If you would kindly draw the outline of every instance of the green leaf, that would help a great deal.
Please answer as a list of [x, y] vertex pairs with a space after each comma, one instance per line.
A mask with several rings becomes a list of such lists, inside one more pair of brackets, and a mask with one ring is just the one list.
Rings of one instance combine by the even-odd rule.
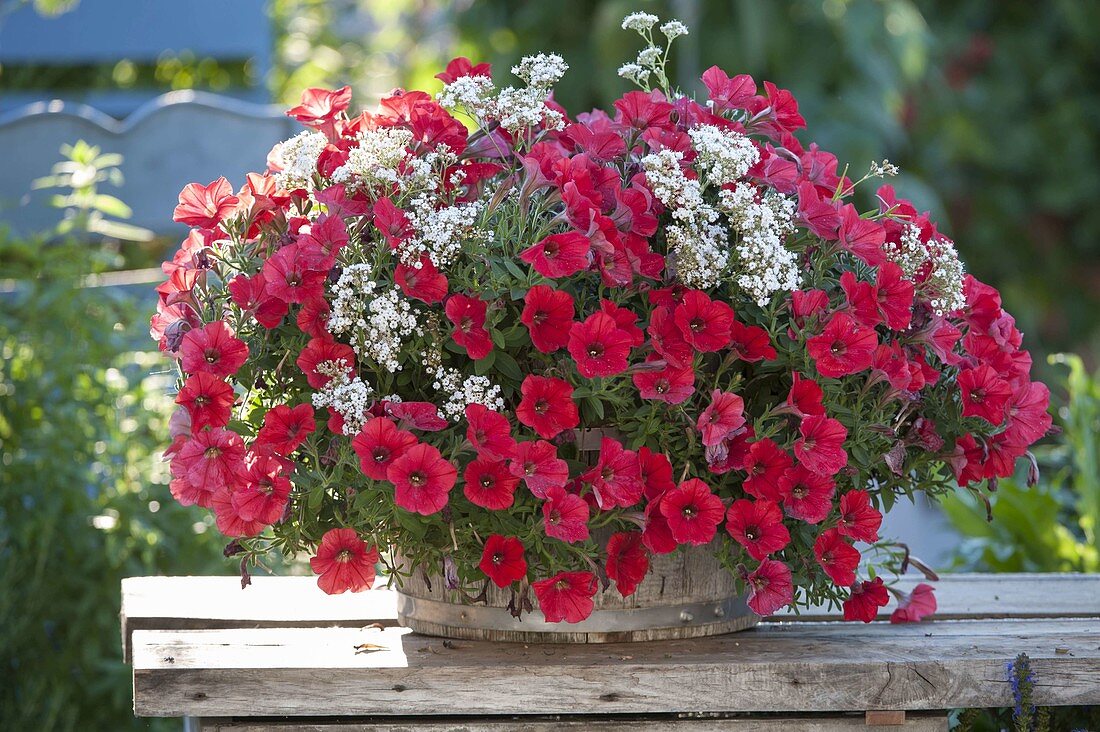
[[132, 209], [122, 201], [116, 197], [106, 194], [97, 194], [94, 198], [92, 204], [94, 208], [107, 215], [122, 219], [128, 219], [132, 217], [133, 213]]
[[504, 351], [495, 351], [496, 355], [495, 363], [498, 371], [513, 381], [518, 383], [523, 381], [524, 375], [518, 364], [512, 356]]

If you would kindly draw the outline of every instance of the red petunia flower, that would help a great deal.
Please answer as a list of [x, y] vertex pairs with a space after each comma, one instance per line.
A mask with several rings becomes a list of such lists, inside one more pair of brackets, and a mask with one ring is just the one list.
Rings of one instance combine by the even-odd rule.
[[600, 311], [611, 317], [619, 328], [629, 335], [631, 341], [631, 345], [635, 347], [641, 346], [645, 340], [645, 335], [642, 329], [636, 325], [639, 316], [630, 309], [622, 307], [607, 299], [601, 299]]
[[613, 318], [602, 312], [596, 312], [582, 322], [573, 323], [569, 330], [568, 349], [576, 364], [579, 373], [586, 378], [613, 376], [626, 370], [632, 342], [630, 335], [625, 331], [620, 329]]
[[479, 567], [482, 571], [493, 583], [502, 588], [509, 586], [512, 582], [523, 579], [527, 572], [527, 564], [525, 560], [523, 543], [517, 538], [491, 534], [486, 541]]
[[836, 528], [840, 534], [855, 540], [871, 543], [878, 541], [878, 532], [883, 519], [882, 514], [871, 505], [869, 494], [863, 490], [852, 490], [842, 495], [839, 504], [840, 517]]
[[541, 440], [517, 443], [515, 455], [508, 465], [513, 475], [522, 479], [532, 494], [539, 498], [545, 498], [548, 490], [555, 488], [563, 488], [568, 480], [569, 472], [567, 463], [558, 457], [556, 449], [551, 443]]
[[174, 477], [185, 479], [194, 489], [208, 494], [222, 488], [233, 488], [240, 484], [244, 468], [245, 446], [240, 436], [234, 432], [220, 427], [212, 427], [199, 432], [181, 446], [170, 467]]
[[450, 426], [449, 422], [441, 416], [438, 408], [434, 403], [428, 402], [400, 401], [384, 401], [384, 413], [398, 420], [400, 426], [413, 428], [421, 431], [434, 432], [446, 429]]
[[884, 262], [879, 268], [876, 285], [879, 310], [889, 328], [898, 331], [907, 329], [911, 321], [915, 289], [913, 283], [904, 277], [901, 268], [893, 262]]
[[667, 307], [658, 307], [651, 312], [647, 333], [650, 335], [654, 350], [672, 366], [679, 368], [688, 368], [692, 366], [694, 354], [692, 346], [685, 340], [679, 328], [675, 322], [672, 310]]
[[329, 90], [321, 88], [309, 88], [303, 91], [299, 105], [287, 110], [286, 115], [295, 119], [304, 125], [324, 133], [331, 138], [335, 138], [335, 124], [339, 114], [349, 107], [353, 93], [348, 85], [336, 90]]
[[216, 227], [235, 211], [240, 199], [233, 194], [233, 188], [226, 178], [220, 177], [206, 186], [196, 183], [190, 183], [179, 193], [178, 204], [173, 213], [173, 220], [186, 225], [212, 229]]
[[579, 415], [577, 407], [572, 398], [573, 389], [566, 381], [557, 378], [528, 375], [521, 385], [521, 400], [516, 410], [516, 417], [523, 424], [533, 429], [541, 438], [550, 439], [567, 429], [574, 429], [579, 423]]
[[197, 372], [188, 377], [174, 401], [186, 409], [191, 418], [192, 430], [201, 431], [205, 426], [224, 427], [228, 424], [235, 399], [233, 388], [218, 376], [205, 372]]
[[806, 343], [807, 351], [814, 361], [820, 374], [826, 377], [834, 378], [862, 371], [870, 367], [875, 349], [878, 344], [874, 329], [860, 324], [851, 316], [846, 313], [839, 312], [834, 314], [820, 335], [810, 338]]
[[1052, 423], [1052, 417], [1048, 411], [1050, 398], [1049, 388], [1040, 382], [1026, 382], [1017, 386], [1007, 406], [1008, 422], [1005, 431], [1006, 438], [1010, 443], [1029, 445], [1044, 435], [1049, 429]]
[[505, 416], [479, 403], [474, 403], [467, 406], [464, 413], [468, 424], [466, 437], [479, 456], [503, 460], [512, 458], [516, 452], [516, 443], [510, 433], [511, 426]]
[[552, 279], [568, 277], [587, 268], [590, 262], [589, 255], [591, 243], [588, 237], [578, 232], [570, 232], [551, 235], [525, 250], [519, 255], [520, 259], [528, 263], [541, 275]]
[[464, 496], [476, 505], [491, 510], [501, 510], [511, 507], [514, 501], [514, 494], [520, 478], [512, 475], [504, 461], [478, 457], [471, 461], [464, 470]]
[[375, 565], [379, 558], [377, 549], [369, 546], [358, 537], [354, 529], [348, 528], [330, 529], [323, 537], [315, 555], [310, 560], [310, 565], [313, 572], [318, 575], [318, 585], [326, 594], [341, 594], [346, 591], [359, 592], [372, 588], [376, 577]]
[[248, 358], [249, 350], [246, 344], [235, 336], [227, 324], [220, 320], [215, 320], [202, 327], [188, 331], [180, 344], [181, 366], [184, 372], [191, 374], [205, 372], [224, 378], [235, 374]]
[[745, 470], [749, 473], [743, 483], [743, 490], [753, 497], [775, 501], [781, 500], [782, 494], [780, 487], [781, 478], [792, 468], [793, 462], [790, 455], [769, 438], [763, 438], [750, 444], [745, 460]]
[[348, 345], [336, 342], [330, 338], [314, 338], [310, 340], [297, 358], [296, 363], [306, 376], [308, 384], [315, 389], [319, 389], [326, 385], [333, 377], [317, 371], [319, 365], [327, 363], [342, 363], [349, 371], [355, 367], [355, 351]]
[[395, 503], [402, 508], [423, 515], [430, 515], [438, 512], [447, 504], [449, 492], [457, 480], [457, 470], [454, 465], [444, 458], [435, 447], [425, 443], [418, 443], [407, 449], [392, 461], [387, 470], [387, 479], [395, 485]]
[[[689, 366], [679, 368], [669, 363], [658, 354], [650, 354], [647, 358], [644, 366], [638, 368], [632, 375], [632, 380], [642, 398], [660, 401], [673, 405], [683, 403], [694, 394], [695, 370]], [[655, 369], [649, 366], [658, 364], [664, 364], [661, 368]]]
[[713, 494], [708, 486], [700, 479], [689, 479], [665, 494], [661, 500], [661, 511], [667, 521], [673, 537], [680, 544], [704, 545], [713, 540], [718, 526], [724, 516], [725, 510], [721, 499]]
[[609, 539], [607, 545], [607, 558], [605, 567], [608, 578], [616, 583], [616, 588], [622, 597], [628, 597], [634, 593], [639, 583], [643, 580], [649, 569], [649, 559], [639, 531], [615, 532]]
[[638, 449], [639, 470], [644, 487], [644, 494], [649, 501], [653, 501], [675, 487], [671, 462], [667, 456], [663, 453], [653, 451], [644, 446]]
[[783, 524], [783, 514], [777, 504], [771, 501], [739, 499], [733, 502], [728, 510], [726, 518], [726, 530], [755, 560], [762, 560], [769, 555], [785, 548], [790, 542], [789, 530]]
[[883, 318], [880, 312], [877, 288], [871, 283], [857, 279], [853, 272], [849, 271], [843, 273], [840, 278], [840, 285], [845, 294], [847, 301], [847, 311], [861, 324], [872, 328], [882, 322]]
[[365, 423], [360, 432], [351, 440], [352, 447], [359, 458], [362, 472], [369, 478], [376, 480], [386, 479], [389, 467], [393, 461], [417, 443], [417, 438], [410, 432], [398, 428], [392, 420], [384, 417], [375, 417]]
[[802, 418], [811, 415], [825, 415], [825, 409], [822, 402], [823, 398], [823, 392], [820, 386], [814, 381], [803, 377], [797, 372], [793, 372], [791, 389], [788, 395], [787, 404], [791, 411]]
[[322, 298], [324, 294], [324, 285], [327, 275], [327, 271], [318, 267], [315, 259], [309, 255], [301, 246], [294, 244], [282, 247], [265, 262], [261, 271], [265, 282], [265, 290], [268, 295], [287, 303], [302, 303]]
[[925, 583], [920, 583], [914, 587], [911, 593], [904, 593], [898, 592], [899, 596], [898, 606], [891, 615], [890, 622], [895, 623], [918, 622], [937, 611], [937, 603], [932, 586]]
[[544, 519], [544, 528], [547, 535], [568, 543], [583, 541], [589, 538], [589, 505], [584, 499], [559, 487], [551, 487], [546, 492], [546, 500], [542, 507]]
[[238, 538], [256, 536], [265, 528], [265, 524], [257, 520], [248, 521], [242, 518], [233, 504], [232, 497], [235, 492], [229, 488], [223, 487], [214, 492], [211, 498], [210, 506], [214, 513], [216, 527], [226, 537]]
[[792, 517], [810, 524], [820, 523], [830, 512], [836, 485], [831, 477], [814, 473], [801, 464], [788, 471], [780, 478], [779, 487], [786, 512]]
[[231, 494], [231, 502], [238, 516], [245, 521], [256, 521], [266, 525], [274, 524], [282, 518], [292, 488], [290, 480], [285, 475], [285, 467], [282, 461], [270, 455], [255, 455], [251, 460], [243, 474], [244, 486]]
[[406, 296], [420, 300], [425, 303], [432, 304], [442, 301], [447, 295], [449, 283], [446, 277], [435, 266], [427, 254], [421, 256], [418, 267], [401, 263], [396, 266], [394, 279]]
[[889, 602], [889, 594], [880, 576], [871, 581], [858, 582], [852, 586], [850, 596], [843, 601], [843, 618], [848, 621], [860, 621], [869, 623], [875, 619], [878, 613], [878, 608], [886, 606]]
[[485, 327], [487, 304], [478, 298], [455, 293], [448, 299], [445, 305], [446, 316], [455, 327], [452, 336], [454, 342], [465, 349], [469, 357], [474, 360], [485, 358], [492, 350], [492, 339]]
[[782, 562], [765, 558], [754, 571], [748, 574], [746, 582], [749, 594], [747, 604], [752, 611], [761, 616], [768, 616], [789, 604], [793, 599], [793, 586], [790, 568]]
[[988, 365], [982, 364], [975, 368], [962, 370], [959, 374], [957, 380], [962, 396], [962, 417], [979, 417], [994, 425], [1000, 425], [1004, 420], [1006, 408], [1013, 395], [1012, 387], [1005, 380], [1001, 379], [995, 370]]
[[436, 74], [435, 78], [440, 80], [445, 84], [450, 84], [459, 78], [470, 76], [480, 76], [491, 77], [491, 64], [483, 62], [475, 65], [466, 57], [457, 57], [448, 62], [444, 72]]
[[568, 344], [570, 328], [575, 312], [574, 300], [569, 293], [553, 289], [545, 285], [534, 285], [524, 297], [525, 303], [520, 320], [527, 327], [533, 344], [541, 353], [552, 353]]
[[287, 405], [279, 405], [266, 412], [263, 419], [263, 424], [258, 433], [255, 443], [257, 447], [261, 446], [282, 455], [288, 455], [298, 448], [307, 437], [315, 431], [316, 427], [314, 408], [307, 402], [292, 408]]
[[382, 234], [384, 238], [392, 249], [397, 249], [400, 244], [408, 239], [412, 234], [412, 227], [407, 215], [403, 210], [395, 206], [388, 195], [380, 198], [375, 202], [373, 212], [373, 222], [375, 226]]
[[553, 577], [533, 582], [532, 587], [538, 600], [539, 606], [547, 622], [564, 622], [576, 623], [582, 621], [590, 616], [594, 605], [593, 598], [597, 589], [596, 577], [591, 572], [562, 572]]
[[727, 346], [731, 338], [731, 331], [734, 315], [732, 308], [724, 302], [713, 300], [702, 291], [690, 290], [684, 294], [683, 302], [674, 309], [673, 318], [684, 340], [698, 351], [709, 352], [717, 351]]
[[776, 360], [777, 352], [771, 344], [768, 331], [762, 327], [743, 324], [735, 319], [731, 324], [730, 350], [741, 360], [749, 362], [756, 362], [762, 360]]
[[602, 511], [617, 507], [627, 508], [635, 505], [642, 498], [643, 486], [637, 453], [624, 448], [621, 443], [605, 436], [601, 442], [599, 457], [597, 464], [583, 475], [582, 479], [591, 485], [598, 505]]
[[836, 474], [848, 463], [848, 456], [842, 446], [847, 436], [847, 430], [839, 421], [822, 415], [812, 415], [802, 419], [799, 427], [800, 439], [795, 442], [794, 452], [799, 461], [809, 470], [818, 474], [831, 476]]
[[846, 542], [836, 529], [826, 529], [816, 540], [814, 546], [814, 554], [820, 566], [836, 585], [843, 587], [849, 587], [855, 583], [855, 572], [860, 560], [860, 552]]
[[702, 441], [705, 446], [715, 446], [732, 437], [744, 427], [746, 421], [744, 414], [744, 403], [741, 397], [730, 392], [725, 392], [715, 389], [712, 393], [712, 402], [700, 415], [697, 421], [697, 428], [702, 436]]

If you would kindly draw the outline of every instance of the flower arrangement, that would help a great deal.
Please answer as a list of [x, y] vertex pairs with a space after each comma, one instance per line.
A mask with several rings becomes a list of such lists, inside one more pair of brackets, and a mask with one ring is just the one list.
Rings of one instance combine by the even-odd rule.
[[[656, 555], [707, 544], [744, 589], [754, 612], [765, 616], [789, 604], [841, 603], [846, 618], [870, 621], [891, 597], [881, 573], [904, 571], [905, 547], [879, 539], [882, 511], [918, 490], [935, 495], [1005, 477], [1050, 426], [1047, 388], [1029, 378], [1031, 359], [996, 290], [965, 273], [954, 244], [888, 184], [868, 192], [868, 182], [898, 172], [885, 160], [854, 181], [833, 155], [794, 136], [805, 124], [791, 92], [713, 67], [703, 74], [704, 100], [673, 88], [665, 71], [670, 46], [687, 28], [636, 12], [623, 21], [646, 45], [619, 73], [640, 88], [624, 94], [610, 110], [569, 115], [552, 97], [567, 64], [555, 54], [527, 57], [511, 70], [521, 83], [501, 88], [487, 65], [455, 58], [440, 75], [441, 92], [395, 91], [373, 112], [350, 114], [351, 90], [309, 89], [289, 114], [307, 128], [271, 151], [266, 174], [251, 174], [237, 193], [224, 178], [182, 191], [174, 220], [194, 227], [166, 269], [151, 333], [179, 364], [180, 384], [170, 457], [172, 494], [182, 503], [209, 507], [242, 563], [261, 563], [266, 552], [309, 553], [321, 590], [333, 593], [371, 588], [377, 564], [397, 553], [473, 596], [490, 582], [541, 608], [548, 622], [583, 620], [599, 590], [631, 595]], [[894, 620], [918, 620], [936, 607], [931, 587], [898, 596]], [[599, 455], [589, 460], [577, 440], [595, 434]]]

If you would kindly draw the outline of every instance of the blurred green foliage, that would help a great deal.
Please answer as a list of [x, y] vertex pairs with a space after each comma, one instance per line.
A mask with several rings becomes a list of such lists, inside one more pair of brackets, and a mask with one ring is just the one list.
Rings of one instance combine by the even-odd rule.
[[[977, 571], [1016, 572], [1100, 572], [1097, 532], [1100, 515], [1100, 386], [1100, 371], [1090, 375], [1078, 356], [1059, 354], [1050, 358], [1064, 376], [1061, 385], [1067, 394], [1065, 404], [1057, 410], [1056, 423], [1063, 431], [1057, 439], [1035, 450], [1042, 474], [1038, 483], [1029, 488], [1022, 476], [1000, 481], [994, 493], [959, 491], [942, 503], [952, 525], [965, 537], [956, 556], [956, 568]], [[987, 512], [992, 512], [993, 520], [987, 521]]]
[[[219, 539], [199, 511], [181, 507], [169, 498], [167, 466], [159, 461], [172, 403], [166, 392], [172, 381], [160, 354], [149, 352], [144, 323], [149, 309], [145, 286], [141, 297], [117, 287], [88, 287], [87, 276], [114, 264], [118, 256], [89, 243], [85, 229], [80, 240], [15, 240], [0, 228], [0, 269], [7, 278], [0, 290], [0, 588], [0, 730], [129, 729], [149, 726], [131, 715], [129, 668], [122, 661], [119, 629], [120, 579], [132, 575], [224, 572]], [[163, 729], [179, 726], [161, 721], [154, 725]]]

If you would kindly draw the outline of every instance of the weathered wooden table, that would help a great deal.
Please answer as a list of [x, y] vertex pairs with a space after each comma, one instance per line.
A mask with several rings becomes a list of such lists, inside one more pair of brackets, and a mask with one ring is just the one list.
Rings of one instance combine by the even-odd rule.
[[149, 577], [123, 580], [123, 650], [133, 665], [135, 713], [140, 716], [182, 716], [191, 729], [336, 731], [633, 729], [770, 731], [868, 729], [921, 731], [946, 730], [946, 708], [1013, 705], [1005, 665], [1023, 651], [1031, 657], [1039, 705], [1100, 704], [1100, 575], [953, 575], [937, 583], [940, 611], [934, 620], [912, 625], [842, 623], [827, 612], [772, 617], [753, 630], [706, 639], [606, 645], [532, 645], [444, 640], [410, 633], [396, 624], [394, 595], [386, 590], [334, 597], [321, 594], [310, 577], [256, 578], [246, 591], [235, 577]]

